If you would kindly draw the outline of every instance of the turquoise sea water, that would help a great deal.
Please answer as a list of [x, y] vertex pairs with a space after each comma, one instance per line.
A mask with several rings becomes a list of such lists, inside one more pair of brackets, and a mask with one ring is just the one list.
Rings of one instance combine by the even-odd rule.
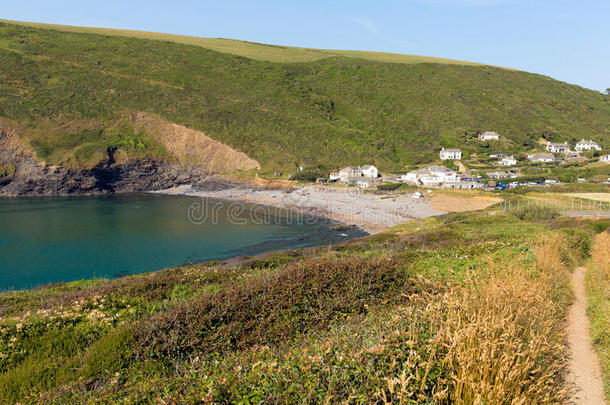
[[173, 266], [241, 255], [253, 255], [268, 251], [333, 243], [363, 234], [358, 231], [347, 231], [347, 237], [340, 232], [332, 230], [330, 222], [278, 213], [271, 209], [256, 207], [254, 216], [251, 206], [240, 207], [227, 202], [207, 201], [190, 197], [136, 194], [110, 196], [25, 199], [0, 199], [0, 290], [32, 288], [44, 284], [102, 277], [117, 277], [130, 274], [153, 271]]

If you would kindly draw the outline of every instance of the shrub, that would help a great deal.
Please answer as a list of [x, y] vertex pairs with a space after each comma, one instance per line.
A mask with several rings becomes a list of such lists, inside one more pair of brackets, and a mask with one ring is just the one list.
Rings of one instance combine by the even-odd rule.
[[560, 216], [559, 212], [556, 210], [551, 208], [532, 205], [528, 206], [524, 206], [516, 208], [510, 210], [510, 213], [522, 220], [530, 221], [537, 220], [547, 220], [554, 219]]

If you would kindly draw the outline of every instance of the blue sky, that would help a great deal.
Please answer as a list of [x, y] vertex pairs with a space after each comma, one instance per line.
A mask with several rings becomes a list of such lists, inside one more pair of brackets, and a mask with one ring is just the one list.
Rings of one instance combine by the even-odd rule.
[[197, 1], [191, 0], [158, 1], [40, 0], [0, 0], [0, 18], [62, 24], [145, 30], [197, 36], [233, 38], [265, 43], [289, 45], [317, 48], [371, 50], [445, 57], [510, 67], [543, 74], [599, 91], [610, 87], [610, 0], [383, 0], [373, 1], [313, 0], [296, 2], [273, 0], [248, 1], [236, 0]]

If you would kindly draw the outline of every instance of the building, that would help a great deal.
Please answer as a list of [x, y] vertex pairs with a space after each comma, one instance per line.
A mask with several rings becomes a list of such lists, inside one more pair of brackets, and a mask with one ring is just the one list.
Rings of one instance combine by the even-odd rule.
[[333, 172], [335, 173], [330, 173], [329, 177], [329, 181], [331, 182], [335, 182], [339, 180], [340, 180], [341, 177], [339, 173], [337, 172]]
[[480, 183], [475, 181], [462, 181], [460, 182], [450, 183], [446, 183], [442, 184], [442, 188], [451, 189], [474, 189], [483, 188], [483, 184]]
[[549, 153], [541, 152], [542, 153], [529, 154], [528, 157], [529, 160], [536, 163], [543, 163], [554, 162], [555, 158], [553, 154]]
[[505, 172], [501, 171], [496, 171], [498, 172], [490, 172], [486, 173], [489, 179], [497, 179], [508, 178], [509, 176], [509, 174]]
[[500, 159], [505, 157], [508, 155], [501, 153], [492, 153], [494, 154], [489, 154], [489, 158], [495, 158]]
[[582, 163], [587, 162], [588, 159], [586, 157], [582, 156], [578, 153], [577, 153], [572, 152], [565, 155], [565, 163]]
[[351, 178], [362, 177], [362, 172], [360, 168], [356, 167], [345, 167], [339, 171], [339, 180], [342, 182], [347, 182]]
[[595, 142], [591, 140], [585, 141], [587, 140], [583, 139], [581, 141], [576, 144], [575, 149], [577, 151], [590, 150], [594, 150], [601, 151], [601, 147]]
[[546, 150], [553, 153], [568, 153], [570, 152], [570, 148], [569, 144], [565, 143], [555, 143], [547, 142]]
[[440, 186], [446, 183], [455, 183], [460, 181], [460, 178], [456, 172], [443, 166], [431, 166], [426, 168], [412, 171], [400, 177], [402, 180], [416, 185], [431, 186]]
[[610, 155], [604, 155], [600, 157], [600, 161], [603, 162], [610, 163]]
[[504, 166], [514, 166], [517, 164], [517, 160], [512, 156], [507, 156], [498, 161], [499, 165]]
[[488, 131], [481, 134], [479, 135], [479, 139], [484, 141], [495, 140], [499, 140], [500, 135], [498, 133], [490, 131]]
[[375, 166], [371, 165], [364, 165], [361, 167], [362, 175], [365, 177], [371, 178], [375, 178], [379, 177], [379, 173], [378, 169]]
[[447, 149], [443, 148], [440, 152], [440, 158], [443, 160], [460, 160], [462, 157], [462, 151], [459, 149]]
[[368, 178], [360, 178], [355, 181], [355, 185], [358, 187], [363, 188], [370, 188], [373, 183], [372, 179]]

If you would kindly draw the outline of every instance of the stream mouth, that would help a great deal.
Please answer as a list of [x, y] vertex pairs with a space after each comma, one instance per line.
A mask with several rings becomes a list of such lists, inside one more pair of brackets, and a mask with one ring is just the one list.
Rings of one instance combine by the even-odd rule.
[[50, 283], [99, 278], [112, 278], [211, 260], [219, 260], [242, 255], [254, 255], [272, 251], [337, 243], [365, 235], [360, 229], [339, 230], [337, 223], [321, 218], [276, 211], [272, 206], [261, 212], [261, 207], [216, 200], [202, 203], [200, 198], [149, 194], [117, 194], [119, 195], [0, 199], [0, 290], [27, 289]]

